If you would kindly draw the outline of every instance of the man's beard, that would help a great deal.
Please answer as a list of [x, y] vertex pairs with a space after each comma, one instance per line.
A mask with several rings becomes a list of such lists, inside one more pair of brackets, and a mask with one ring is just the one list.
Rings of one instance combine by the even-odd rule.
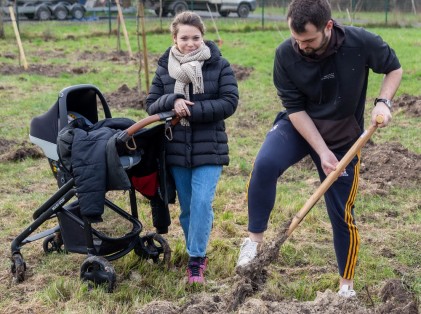
[[309, 57], [314, 57], [323, 53], [327, 46], [329, 41], [329, 37], [322, 31], [323, 37], [321, 43], [318, 48], [310, 48], [306, 50], [301, 50], [302, 54]]

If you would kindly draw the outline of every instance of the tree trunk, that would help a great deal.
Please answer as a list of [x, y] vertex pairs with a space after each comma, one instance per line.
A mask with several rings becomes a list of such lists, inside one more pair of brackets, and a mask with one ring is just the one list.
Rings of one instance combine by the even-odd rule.
[[5, 38], [4, 26], [3, 19], [3, 0], [0, 0], [0, 38], [3, 39]]

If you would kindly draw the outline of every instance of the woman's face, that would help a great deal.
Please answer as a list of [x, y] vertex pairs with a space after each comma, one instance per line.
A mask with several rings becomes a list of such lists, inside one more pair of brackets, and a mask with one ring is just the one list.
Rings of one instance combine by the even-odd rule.
[[180, 25], [177, 33], [174, 37], [174, 41], [179, 51], [183, 54], [187, 54], [193, 51], [198, 49], [201, 45], [203, 41], [203, 37], [200, 31], [197, 27], [189, 25]]

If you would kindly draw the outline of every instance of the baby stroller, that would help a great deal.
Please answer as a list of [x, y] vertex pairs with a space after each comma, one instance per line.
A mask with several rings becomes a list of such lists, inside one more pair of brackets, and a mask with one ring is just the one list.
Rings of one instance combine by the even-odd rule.
[[[11, 270], [16, 282], [22, 282], [25, 278], [26, 264], [21, 253], [21, 246], [44, 238], [43, 249], [45, 253], [60, 252], [70, 252], [88, 255], [80, 267], [80, 278], [91, 283], [105, 285], [110, 293], [115, 288], [116, 276], [114, 269], [110, 262], [127, 254], [133, 250], [141, 258], [150, 259], [154, 262], [169, 263], [171, 251], [167, 242], [159, 233], [166, 233], [169, 223], [168, 202], [176, 196], [168, 194], [163, 145], [165, 132], [169, 131], [173, 112], [168, 112], [148, 117], [137, 122], [124, 118], [112, 118], [105, 98], [95, 86], [86, 84], [67, 87], [60, 92], [57, 102], [45, 113], [32, 119], [30, 129], [30, 140], [41, 148], [46, 156], [59, 187], [58, 191], [33, 213], [33, 222], [20, 234], [14, 239], [11, 245], [12, 261]], [[101, 222], [104, 209], [111, 211], [130, 225], [132, 230], [121, 236], [115, 237], [105, 234], [94, 227], [97, 223]], [[151, 202], [152, 214], [157, 233], [150, 233], [140, 236], [143, 227], [139, 220], [136, 199], [136, 191], [142, 192]], [[130, 213], [118, 206], [108, 198], [106, 191], [119, 190], [129, 190]], [[41, 225], [52, 219], [59, 222], [55, 227], [33, 234]], [[79, 142], [81, 134], [85, 136], [95, 134], [90, 138], [83, 137], [83, 144], [87, 139], [88, 146], [81, 147]], [[150, 128], [143, 127], [157, 121], [166, 121]], [[99, 162], [96, 155], [101, 156]], [[88, 190], [94, 184], [94, 189]]]

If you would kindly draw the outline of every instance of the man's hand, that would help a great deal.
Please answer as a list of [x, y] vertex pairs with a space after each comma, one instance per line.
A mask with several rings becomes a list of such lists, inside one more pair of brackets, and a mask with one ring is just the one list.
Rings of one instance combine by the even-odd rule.
[[382, 123], [377, 126], [381, 128], [388, 125], [392, 119], [392, 116], [390, 111], [388, 107], [384, 103], [380, 102], [378, 102], [372, 111], [371, 116], [371, 121], [372, 125], [377, 125], [376, 118], [379, 115], [383, 116], [383, 123]]
[[326, 176], [330, 174], [332, 172], [336, 170], [336, 167], [338, 163], [338, 161], [335, 155], [328, 149], [319, 155], [321, 162], [321, 166]]

